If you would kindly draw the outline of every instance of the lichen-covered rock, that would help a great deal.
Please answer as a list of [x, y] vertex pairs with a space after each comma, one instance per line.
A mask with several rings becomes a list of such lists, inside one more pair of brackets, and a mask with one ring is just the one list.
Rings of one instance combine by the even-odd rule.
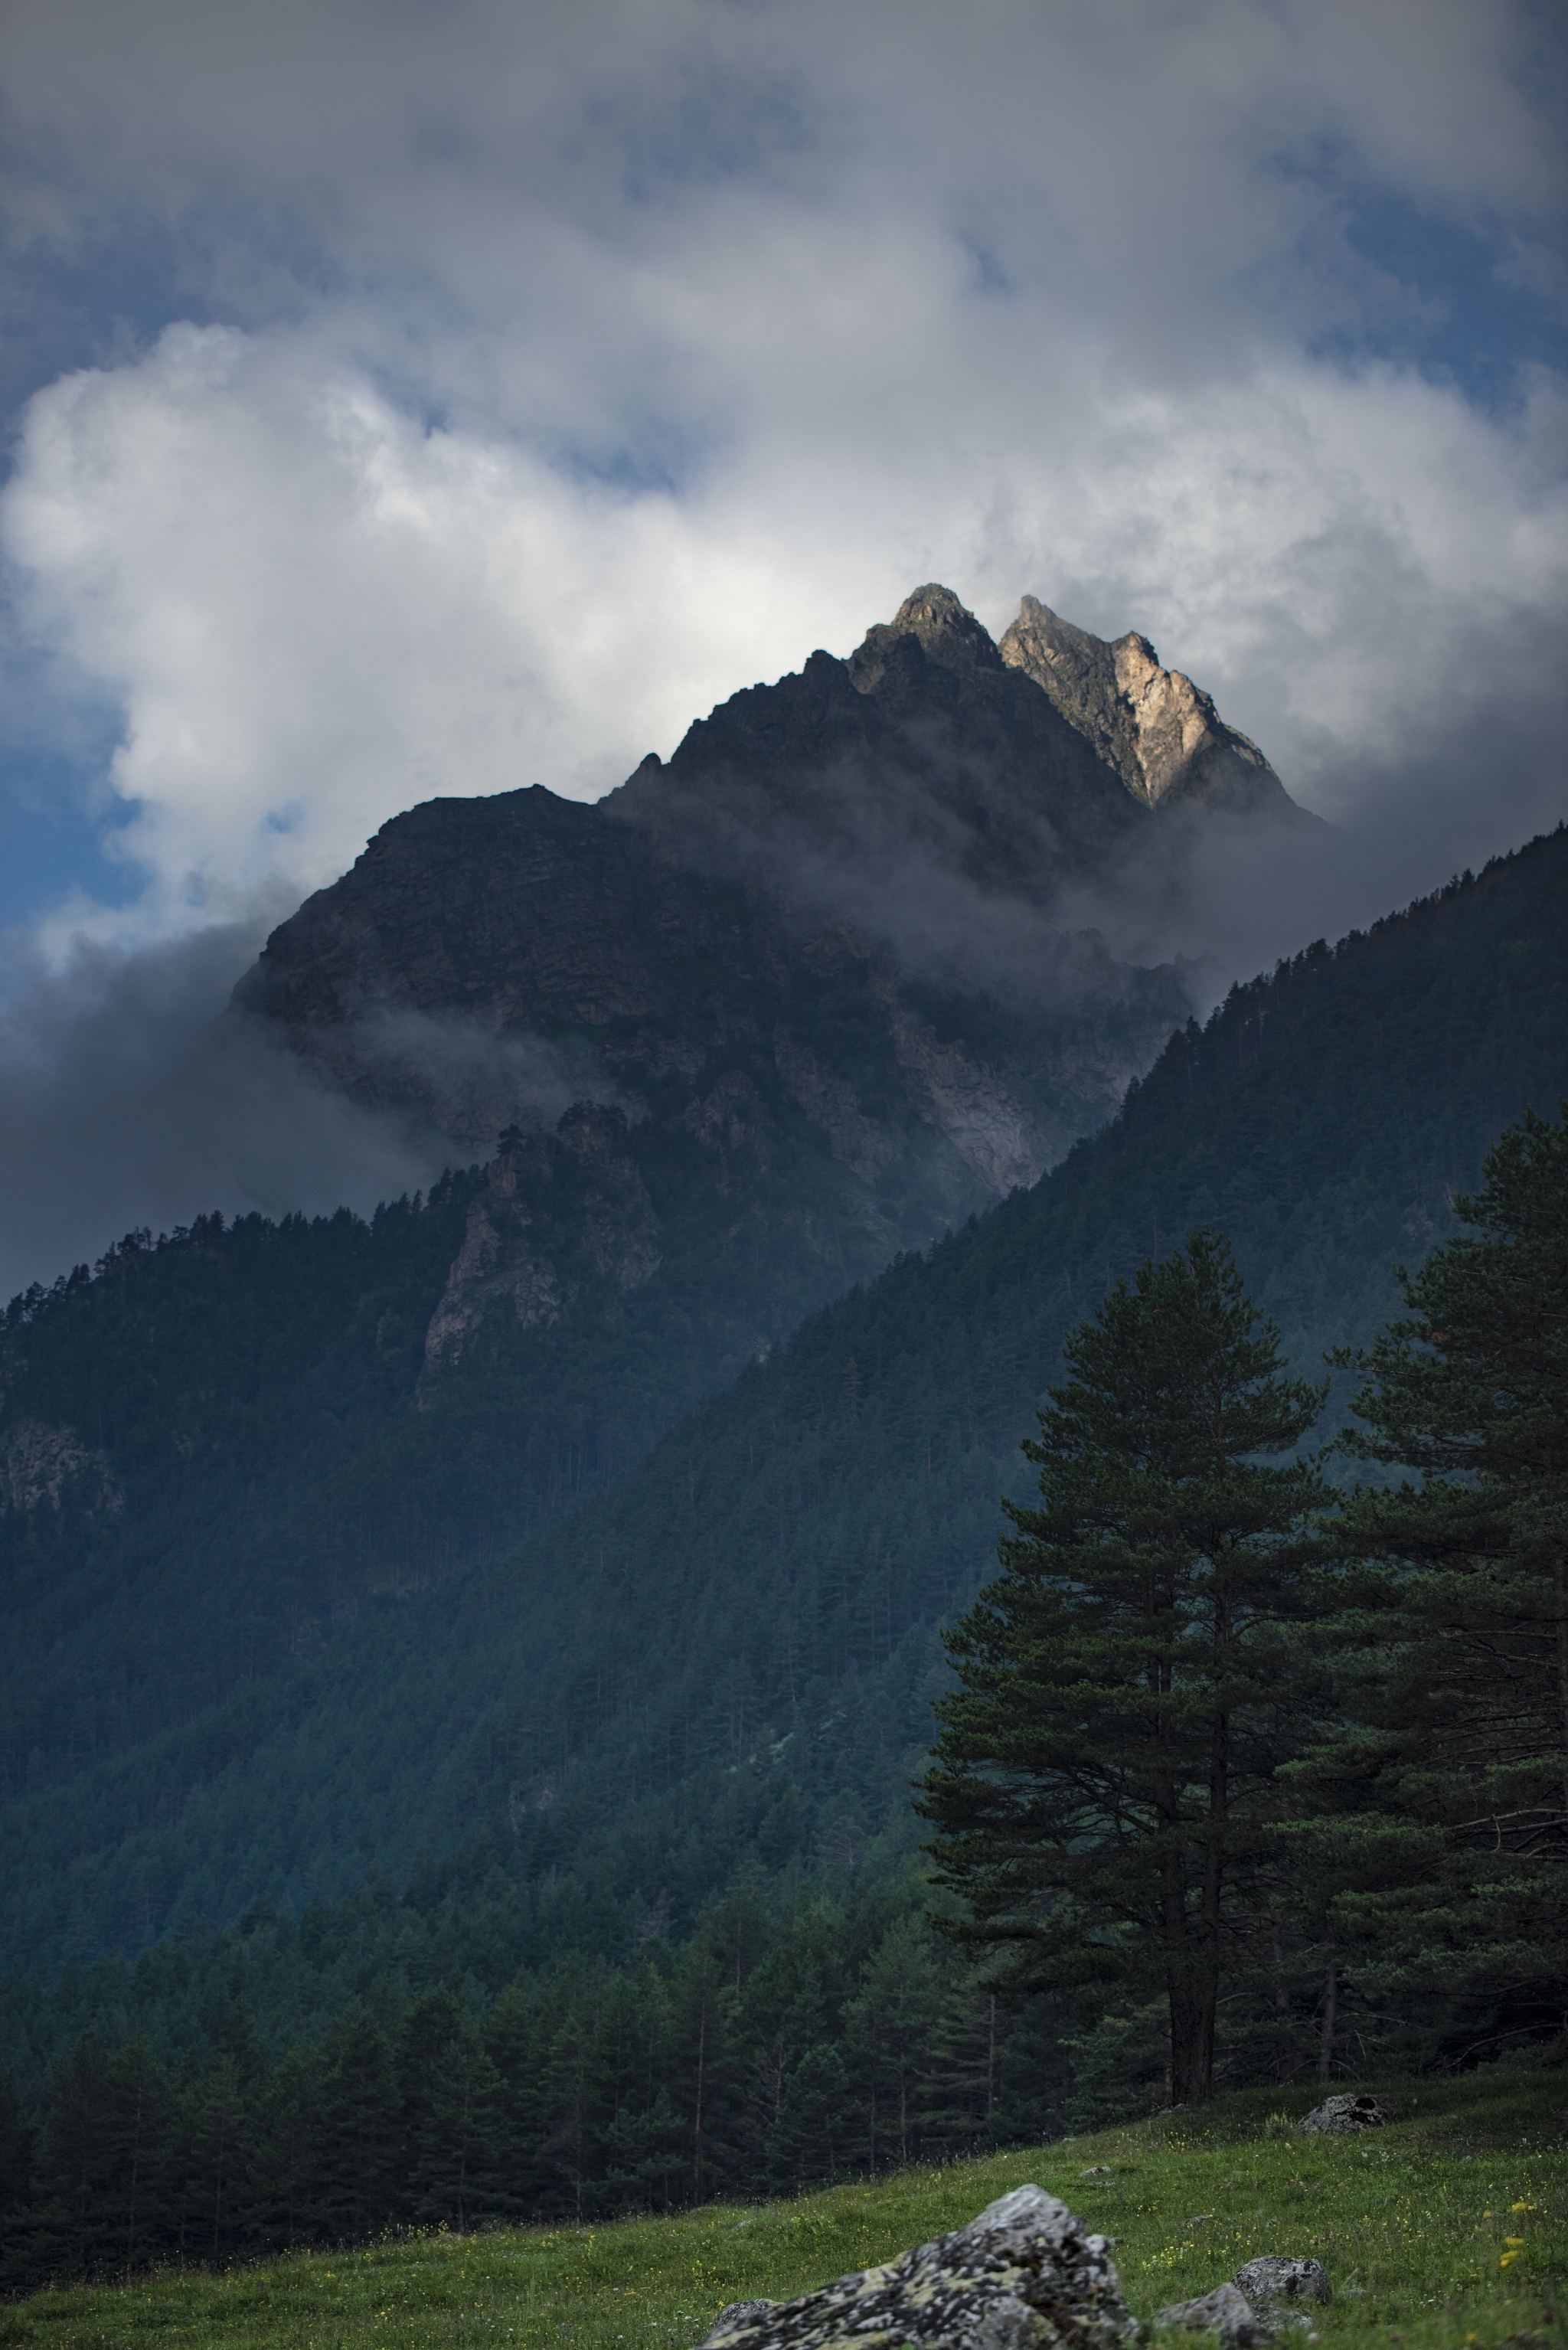
[[1367, 2093], [1342, 2093], [1330, 2097], [1308, 2113], [1301, 2124], [1303, 2130], [1314, 2135], [1341, 2135], [1386, 2125], [1392, 2117], [1391, 2109], [1385, 2102]]
[[1247, 2262], [1235, 2273], [1233, 2283], [1257, 2309], [1272, 2303], [1308, 2301], [1327, 2303], [1333, 2296], [1326, 2273], [1321, 2263], [1313, 2258], [1265, 2253]]
[[1066, 2205], [1030, 2184], [995, 2201], [964, 2227], [870, 2270], [852, 2273], [792, 2303], [731, 2304], [706, 2336], [701, 2350], [902, 2350], [906, 2344], [926, 2350], [1120, 2350], [1136, 2337], [1137, 2324], [1122, 2300], [1107, 2239], [1086, 2231]]
[[1154, 2324], [1216, 2334], [1225, 2350], [1262, 2350], [1273, 2340], [1272, 2329], [1233, 2282], [1222, 2283], [1207, 2294], [1163, 2309], [1157, 2314]]
[[729, 2304], [721, 2312], [707, 2339], [732, 2334], [739, 2329], [772, 2314], [780, 2305], [767, 2299], [754, 2299]]

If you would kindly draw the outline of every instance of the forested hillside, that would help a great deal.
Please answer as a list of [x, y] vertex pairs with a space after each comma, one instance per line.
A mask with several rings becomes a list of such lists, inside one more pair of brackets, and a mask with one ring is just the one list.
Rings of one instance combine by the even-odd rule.
[[[905, 1791], [939, 1672], [935, 1630], [988, 1572], [998, 1527], [997, 1502], [1066, 1330], [1124, 1273], [1203, 1220], [1220, 1226], [1298, 1365], [1313, 1370], [1328, 1345], [1367, 1338], [1396, 1300], [1391, 1264], [1423, 1253], [1502, 1125], [1568, 1090], [1568, 837], [1560, 832], [1332, 950], [1323, 945], [1232, 994], [1205, 1028], [1179, 1035], [1115, 1122], [1033, 1188], [813, 1318], [604, 1493], [516, 1547], [418, 1592], [376, 1594], [343, 1637], [283, 1682], [249, 1682], [109, 1762], [91, 1758], [7, 1807], [8, 1947], [19, 1958], [138, 1942], [187, 1915], [233, 1919], [257, 1896], [299, 1901], [344, 1889], [372, 1859], [400, 1874], [428, 1846], [408, 1897], [420, 1917], [449, 1919], [441, 1947], [493, 1983], [565, 1948], [622, 1955], [648, 1932], [679, 1937], [742, 1863], [784, 1887], [805, 1873], [891, 1868], [913, 1841]], [[214, 1542], [244, 1517], [245, 1488], [213, 1499]], [[33, 1327], [70, 1310], [69, 1297], [38, 1305]], [[85, 1693], [103, 1661], [83, 1659]]]

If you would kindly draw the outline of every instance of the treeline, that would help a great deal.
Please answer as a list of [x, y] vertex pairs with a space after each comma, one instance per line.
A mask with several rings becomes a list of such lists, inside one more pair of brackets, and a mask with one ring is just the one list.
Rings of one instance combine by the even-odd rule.
[[[189, 1933], [149, 1956], [29, 2086], [0, 2077], [0, 2289], [15, 2293], [78, 2275], [122, 2276], [158, 2263], [220, 2264], [304, 2247], [348, 2243], [395, 2230], [587, 2220], [668, 2210], [715, 2197], [758, 2197], [1011, 2144], [1033, 2144], [1169, 2102], [1169, 2046], [1158, 2002], [1113, 2001], [1092, 2018], [1071, 2000], [1009, 1998], [932, 1929], [933, 1891], [922, 1872], [826, 1894], [809, 1885], [781, 1899], [748, 1884], [707, 1908], [688, 1941], [673, 1947], [654, 1920], [626, 1964], [564, 1956], [486, 1994], [472, 1970], [429, 1979], [439, 1950], [381, 1878], [296, 1920], [261, 1903], [228, 1935]], [[1231, 1980], [1222, 2076], [1228, 2085], [1312, 2074], [1321, 2055], [1320, 1950], [1298, 1935]], [[1337, 2031], [1345, 2064], [1431, 2055], [1433, 2017], [1400, 2022], [1346, 1985]]]
[[[51, 2065], [41, 2096], [24, 2102], [10, 2080], [0, 2094], [0, 2203], [4, 2210], [4, 2284], [16, 2291], [58, 2276], [123, 2273], [159, 2262], [221, 2262], [303, 2245], [350, 2241], [385, 2230], [659, 2211], [719, 2194], [757, 2195], [1060, 2130], [1065, 2074], [1044, 2012], [1012, 2013], [929, 1933], [918, 1881], [869, 1887], [837, 1904], [808, 1891], [781, 1908], [743, 1887], [713, 1907], [680, 1950], [652, 1934], [629, 1965], [565, 1961], [517, 1978], [489, 2002], [459, 1977], [413, 1991], [398, 1968], [378, 1974], [323, 2026], [273, 2053], [244, 2000], [213, 2020], [209, 2043], [171, 2056], [121, 2013], [104, 2015]], [[248, 1933], [286, 1939], [297, 1931], [286, 1919], [257, 1913]]]

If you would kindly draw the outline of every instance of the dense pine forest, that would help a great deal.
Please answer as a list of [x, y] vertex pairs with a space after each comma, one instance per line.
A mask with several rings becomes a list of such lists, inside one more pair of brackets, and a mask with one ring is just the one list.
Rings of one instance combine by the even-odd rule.
[[[1279, 1347], [1211, 1233], [1115, 1288], [1075, 1333], [1031, 1451], [1049, 1507], [1015, 1510], [1002, 1576], [947, 1639], [960, 1675], [920, 1808], [938, 1825], [938, 1870], [770, 1896], [760, 1872], [705, 1909], [679, 1949], [654, 1918], [619, 1964], [576, 1952], [484, 1990], [512, 1954], [473, 1930], [500, 1868], [438, 1897], [427, 1872], [398, 1901], [383, 1877], [296, 1921], [259, 1903], [226, 1935], [187, 1932], [142, 1957], [8, 1986], [18, 2036], [68, 2037], [29, 2097], [11, 2076], [0, 2121], [9, 2282], [348, 2241], [393, 2228], [606, 2215], [784, 2188], [1047, 2135], [1240, 2082], [1549, 2049], [1562, 2023], [1567, 1691], [1556, 1687], [1562, 1596], [1560, 1435], [1568, 1369], [1568, 1124], [1528, 1117], [1488, 1155], [1481, 1194], [1455, 1203], [1467, 1232], [1432, 1253], [1407, 1291], [1407, 1317], [1363, 1356], [1352, 1451], [1450, 1473], [1331, 1499], [1311, 1455], [1270, 1469], [1321, 1409], [1324, 1389], [1279, 1379]], [[1172, 1450], [1174, 1346], [1205, 1449], [1212, 1361], [1225, 1364], [1234, 1465], [1194, 1471]], [[1124, 1533], [1163, 1508], [1189, 1527], [1167, 1629]], [[1229, 2011], [1196, 2079], [1179, 2026], [1195, 1942], [1207, 1929], [1208, 2017]], [[1169, 1819], [1158, 1800], [1172, 1767], [1149, 1723], [1147, 1659], [1164, 1643], [1178, 1762]], [[1194, 1759], [1223, 1720], [1233, 1793], [1220, 1817]], [[989, 1941], [1023, 1947], [1023, 1968], [970, 1962]], [[1174, 1882], [1182, 1918], [1176, 1941], [1152, 1917]], [[1211, 1669], [1205, 1651], [1225, 1615], [1229, 1660]], [[1137, 1435], [1139, 1380], [1159, 1434]]]
[[[1327, 2075], [1376, 2060], [1451, 2064], [1544, 2043], [1561, 2026], [1560, 1839], [1550, 1590], [1503, 1570], [1561, 1502], [1527, 1479], [1501, 1516], [1423, 1527], [1399, 1498], [1403, 1475], [1474, 1482], [1475, 1396], [1426, 1456], [1397, 1403], [1401, 1361], [1444, 1348], [1467, 1249], [1534, 1250], [1532, 1294], [1557, 1315], [1541, 1376], [1562, 1371], [1563, 1129], [1551, 1117], [1568, 1085], [1568, 835], [1560, 832], [1335, 948], [1313, 948], [1179, 1033], [1113, 1123], [1035, 1186], [815, 1316], [598, 1495], [421, 1590], [361, 1591], [342, 1623], [313, 1625], [293, 1669], [189, 1700], [185, 1720], [138, 1742], [130, 1690], [113, 1757], [95, 1762], [89, 1694], [112, 1680], [112, 1615], [99, 1656], [46, 1639], [56, 1708], [82, 1707], [69, 1769], [14, 1763], [12, 1949], [48, 1953], [0, 1985], [16, 2064], [3, 2130], [10, 2281], [349, 2237], [389, 2226], [665, 2208], [1078, 2126], [1169, 2099], [1171, 2044], [1158, 1970], [1021, 1970], [965, 1941], [962, 1872], [934, 1887], [909, 1794], [953, 1686], [941, 1637], [993, 1574], [1003, 1496], [1026, 1508], [1039, 1462], [1019, 1452], [1080, 1334], [1199, 1227], [1213, 1233], [1282, 1375], [1324, 1387], [1288, 1448], [1298, 1461], [1355, 1418], [1296, 1542], [1295, 1678], [1250, 1767], [1248, 1874], [1226, 1926], [1217, 2082]], [[201, 1226], [19, 1303], [11, 1327], [35, 1361], [85, 1316], [172, 1317], [227, 1252], [251, 1253], [320, 1295], [340, 1263], [374, 1299], [431, 1276], [472, 1176], [454, 1176], [431, 1201], [322, 1224]], [[36, 1563], [41, 1623], [60, 1546], [90, 1562], [106, 1503], [51, 1522]], [[208, 1540], [245, 1518], [243, 1421], [229, 1479], [208, 1494]], [[296, 1414], [303, 1368], [254, 1353], [256, 1409], [291, 1379]], [[1456, 1613], [1455, 1543], [1486, 1565], [1481, 1604]], [[1521, 1152], [1544, 1206], [1520, 1225]], [[463, 1425], [452, 1420], [437, 1447], [461, 1479]]]

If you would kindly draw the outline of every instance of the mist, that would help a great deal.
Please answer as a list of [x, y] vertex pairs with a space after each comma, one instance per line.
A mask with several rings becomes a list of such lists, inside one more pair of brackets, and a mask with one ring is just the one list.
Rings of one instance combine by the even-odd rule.
[[22, 971], [0, 1028], [0, 1295], [7, 1295], [95, 1258], [132, 1228], [165, 1232], [206, 1212], [324, 1213], [346, 1204], [360, 1212], [426, 1185], [455, 1154], [442, 1137], [408, 1118], [360, 1107], [333, 1088], [251, 1018], [228, 1010], [229, 991], [260, 943], [254, 930], [224, 924], [133, 952], [83, 943], [62, 968]]
[[[1124, 868], [1114, 887], [1063, 892], [1056, 910], [1065, 924], [1094, 926], [1118, 956], [1136, 962], [1196, 958], [1226, 984], [1252, 975], [1322, 938], [1333, 942], [1568, 820], [1561, 744], [1568, 726], [1568, 676], [1542, 629], [1521, 629], [1490, 664], [1496, 692], [1484, 705], [1428, 712], [1426, 725], [1412, 723], [1399, 744], [1380, 744], [1327, 772], [1320, 796], [1330, 819], [1302, 829], [1216, 816], [1198, 824], [1176, 823]], [[1509, 695], [1508, 678], [1521, 670], [1531, 673], [1531, 690]]]
[[419, 1101], [449, 1147], [480, 1157], [487, 1157], [501, 1128], [512, 1123], [531, 1133], [554, 1129], [566, 1109], [584, 1100], [617, 1105], [634, 1116], [639, 1113], [581, 1045], [563, 1045], [537, 1036], [502, 1032], [481, 1019], [418, 1011], [387, 1003], [342, 1027], [308, 1040], [313, 1064], [340, 1081], [351, 1098], [372, 1109]]

